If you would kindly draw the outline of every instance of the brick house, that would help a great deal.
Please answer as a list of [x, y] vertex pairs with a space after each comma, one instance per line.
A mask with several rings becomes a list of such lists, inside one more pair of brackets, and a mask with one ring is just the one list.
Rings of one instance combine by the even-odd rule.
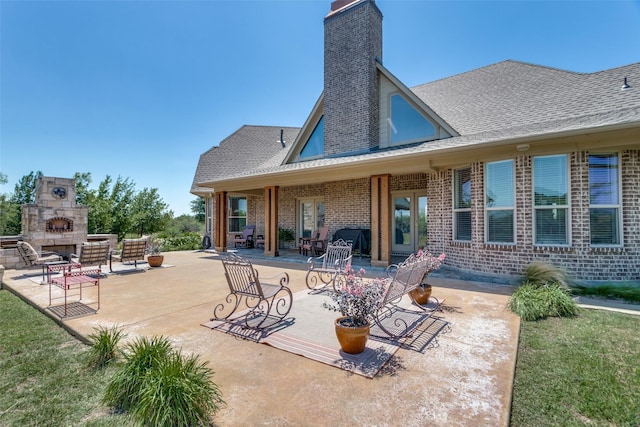
[[382, 59], [382, 15], [374, 0], [334, 1], [325, 22], [324, 90], [301, 128], [244, 126], [199, 157], [191, 192], [206, 199], [207, 229], [216, 250], [224, 251], [244, 224], [256, 224], [258, 234], [265, 235], [265, 255], [278, 256], [278, 228], [288, 228], [301, 237], [324, 223], [332, 234], [345, 227], [369, 230], [371, 265], [388, 265], [394, 256], [405, 255], [424, 247], [435, 253], [446, 252], [448, 265], [458, 269], [502, 275], [519, 274], [528, 263], [538, 260], [561, 266], [579, 280], [640, 280], [640, 63], [584, 74], [514, 61], [502, 62], [409, 89], [384, 67]]

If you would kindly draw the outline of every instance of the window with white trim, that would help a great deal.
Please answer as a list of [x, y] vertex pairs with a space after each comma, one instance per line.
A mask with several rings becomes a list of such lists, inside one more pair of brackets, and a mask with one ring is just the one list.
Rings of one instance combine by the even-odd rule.
[[243, 228], [247, 222], [247, 198], [243, 196], [230, 196], [228, 199], [228, 231], [231, 233], [242, 232]]
[[535, 245], [569, 245], [569, 193], [568, 158], [566, 154], [561, 155], [539, 156], [533, 157], [534, 238]]
[[589, 179], [590, 201], [589, 211], [590, 215], [590, 236], [591, 245], [598, 246], [612, 246], [621, 244], [621, 220], [619, 158], [617, 153], [607, 153], [603, 154], [589, 154]]
[[454, 240], [459, 241], [472, 241], [471, 206], [471, 167], [454, 170]]
[[515, 216], [514, 163], [512, 159], [502, 161], [486, 163], [485, 180], [485, 239], [487, 243], [504, 243], [511, 244], [515, 242], [515, 223], [514, 225]]

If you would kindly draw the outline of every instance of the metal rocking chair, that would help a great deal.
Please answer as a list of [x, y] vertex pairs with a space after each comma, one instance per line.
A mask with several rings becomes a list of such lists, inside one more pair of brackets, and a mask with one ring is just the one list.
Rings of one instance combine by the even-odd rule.
[[218, 304], [214, 309], [214, 316], [211, 320], [235, 321], [239, 319], [245, 328], [260, 330], [277, 324], [287, 316], [292, 306], [292, 291], [288, 288], [289, 277], [286, 271], [269, 279], [279, 279], [275, 284], [260, 281], [257, 271], [248, 259], [235, 255], [231, 255], [222, 260], [230, 292], [223, 303]]

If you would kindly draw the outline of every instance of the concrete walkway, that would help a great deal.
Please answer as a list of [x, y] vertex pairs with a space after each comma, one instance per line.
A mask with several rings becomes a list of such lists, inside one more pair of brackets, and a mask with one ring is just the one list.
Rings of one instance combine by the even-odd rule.
[[[520, 320], [505, 308], [512, 287], [440, 277], [431, 277], [435, 296], [445, 299], [444, 311], [439, 315], [450, 324], [448, 330], [441, 333], [422, 351], [401, 348], [375, 379], [369, 379], [264, 345], [238, 339], [200, 326], [211, 317], [213, 306], [224, 299], [227, 289], [221, 264], [214, 254], [199, 252], [165, 252], [165, 267], [143, 271], [109, 275], [101, 281], [101, 307], [97, 314], [60, 321], [63, 326], [83, 338], [99, 326], [122, 326], [130, 338], [138, 336], [165, 335], [182, 351], [196, 353], [209, 362], [215, 373], [213, 380], [220, 386], [227, 406], [214, 417], [214, 424], [221, 426], [254, 425], [297, 425], [331, 426], [354, 425], [416, 425], [508, 426]], [[49, 315], [49, 286], [36, 284], [41, 270], [6, 270], [4, 278], [5, 286]], [[304, 264], [278, 261], [254, 260], [260, 276], [272, 276], [286, 269], [291, 278], [291, 287], [294, 292], [306, 289], [304, 279], [306, 268]]]

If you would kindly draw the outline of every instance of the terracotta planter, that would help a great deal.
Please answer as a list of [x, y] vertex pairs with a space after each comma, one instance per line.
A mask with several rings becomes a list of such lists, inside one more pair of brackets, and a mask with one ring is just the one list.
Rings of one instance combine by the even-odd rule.
[[341, 317], [335, 320], [335, 331], [342, 350], [346, 353], [353, 354], [357, 354], [364, 351], [368, 339], [370, 328], [369, 324], [360, 327], [344, 326], [340, 323], [348, 317]]
[[150, 267], [159, 267], [163, 264], [164, 257], [163, 255], [147, 255], [147, 261]]
[[424, 284], [410, 292], [412, 297], [416, 303], [422, 305], [427, 304], [430, 297], [432, 293], [432, 286], [428, 284]]

